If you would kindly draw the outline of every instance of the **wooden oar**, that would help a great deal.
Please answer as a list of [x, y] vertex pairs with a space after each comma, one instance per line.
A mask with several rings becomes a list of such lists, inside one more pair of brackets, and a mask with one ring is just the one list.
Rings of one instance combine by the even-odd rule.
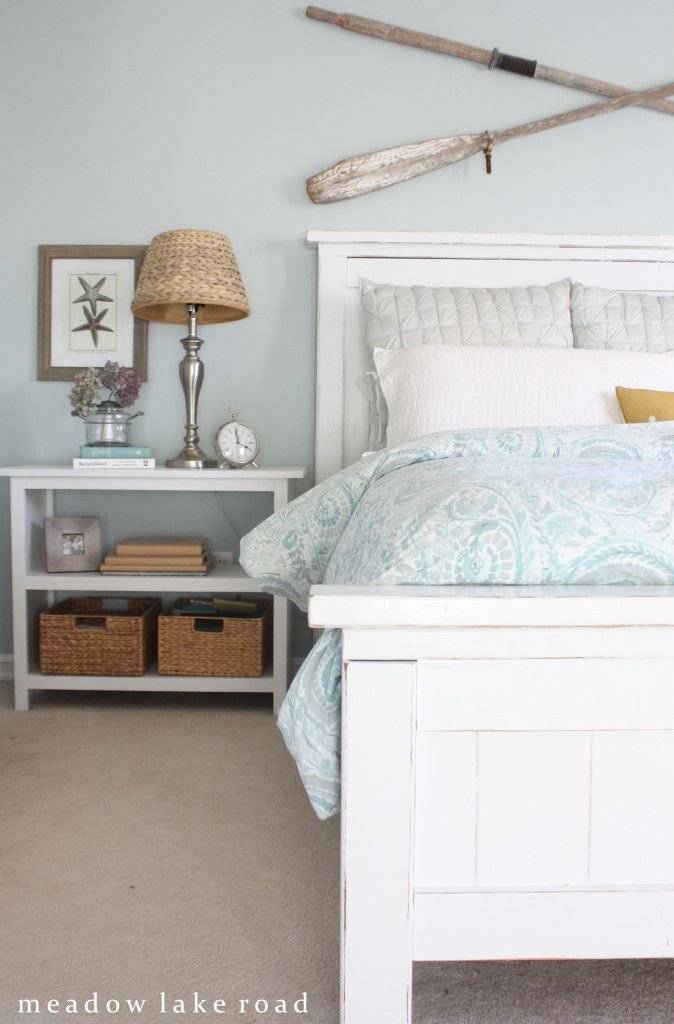
[[[610, 97], [616, 97], [627, 94], [631, 91], [622, 86], [544, 65], [535, 61], [502, 53], [496, 48], [489, 50], [443, 37], [424, 33], [383, 22], [346, 13], [340, 13], [310, 5], [306, 10], [306, 17], [328, 23], [349, 31], [470, 61], [490, 68], [494, 68]], [[639, 105], [674, 115], [674, 102], [666, 100], [642, 101]]]
[[491, 152], [497, 144], [609, 113], [648, 100], [661, 98], [674, 92], [674, 81], [666, 85], [634, 92], [600, 103], [587, 105], [564, 113], [532, 121], [503, 130], [438, 138], [351, 157], [308, 179], [306, 185], [309, 198], [316, 203], [328, 203], [348, 199], [393, 185], [460, 161], [479, 152], [484, 152], [487, 163], [487, 172], [491, 171]]

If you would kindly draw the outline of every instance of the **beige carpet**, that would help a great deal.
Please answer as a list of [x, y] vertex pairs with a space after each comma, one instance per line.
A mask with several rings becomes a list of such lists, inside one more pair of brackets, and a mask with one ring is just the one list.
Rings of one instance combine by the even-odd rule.
[[[320, 823], [311, 812], [266, 704], [254, 699], [50, 694], [25, 715], [0, 710], [0, 1024], [49, 1019], [76, 1022], [165, 1024], [167, 1020], [249, 1021], [292, 1020], [318, 1024], [338, 1024], [338, 822]], [[415, 1022], [566, 1024], [670, 1024], [674, 1018], [674, 966], [668, 962], [420, 965], [415, 972]], [[158, 993], [185, 999], [196, 989], [203, 998], [228, 1000], [223, 1014], [161, 1015]], [[105, 1013], [105, 999], [147, 999], [142, 1015]], [[307, 991], [309, 1014], [273, 1014], [276, 999], [294, 1000]], [[41, 1016], [18, 1015], [19, 998], [40, 998]], [[99, 993], [99, 1014], [82, 1013], [82, 1002], [95, 991]], [[48, 998], [60, 999], [60, 1015], [45, 1012]], [[67, 998], [79, 1000], [79, 1014], [64, 1014]], [[255, 998], [270, 1001], [267, 1014], [252, 1009]], [[245, 1016], [238, 1013], [237, 999], [250, 999]]]

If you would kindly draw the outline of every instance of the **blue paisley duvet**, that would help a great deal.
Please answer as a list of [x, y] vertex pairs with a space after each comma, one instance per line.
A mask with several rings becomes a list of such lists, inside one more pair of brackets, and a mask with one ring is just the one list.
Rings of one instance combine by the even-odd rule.
[[[248, 534], [242, 542], [241, 563], [269, 591], [287, 596], [306, 609], [310, 586], [320, 583], [438, 585], [483, 584], [674, 584], [674, 423], [584, 428], [494, 429], [443, 432], [365, 457], [291, 503]], [[341, 643], [339, 631], [325, 631], [297, 675], [280, 712], [279, 725], [318, 816], [327, 818], [339, 808]]]

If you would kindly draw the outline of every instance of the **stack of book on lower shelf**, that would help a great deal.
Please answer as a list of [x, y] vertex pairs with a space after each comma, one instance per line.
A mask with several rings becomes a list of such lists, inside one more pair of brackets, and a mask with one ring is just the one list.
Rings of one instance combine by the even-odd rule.
[[164, 538], [131, 538], [118, 542], [114, 553], [107, 555], [100, 567], [101, 573], [125, 575], [206, 575], [212, 568], [214, 561], [206, 538]]

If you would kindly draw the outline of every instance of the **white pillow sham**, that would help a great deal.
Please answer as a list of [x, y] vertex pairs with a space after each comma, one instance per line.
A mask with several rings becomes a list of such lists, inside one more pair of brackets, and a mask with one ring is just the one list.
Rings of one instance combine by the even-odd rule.
[[369, 348], [405, 348], [426, 345], [510, 346], [573, 347], [570, 303], [570, 279], [546, 285], [520, 286], [506, 288], [401, 286], [360, 279], [361, 300], [365, 321], [365, 339]]
[[388, 410], [387, 446], [391, 447], [440, 430], [485, 427], [598, 425], [623, 422], [615, 394], [616, 385], [674, 391], [674, 355], [569, 349], [505, 348], [488, 349], [459, 346], [422, 346], [414, 348], [391, 350], [375, 348], [374, 361]]
[[614, 290], [573, 283], [571, 295], [571, 313], [575, 345], [580, 348], [591, 349], [610, 349], [624, 351], [661, 353], [674, 350], [674, 294], [660, 294]]
[[[567, 279], [544, 285], [519, 286], [509, 288], [408, 286], [374, 282], [360, 278], [360, 292], [364, 321], [364, 338], [368, 353], [368, 363], [375, 348], [397, 349], [428, 345], [454, 345], [508, 347], [573, 347], [570, 301], [571, 282]], [[386, 410], [375, 373], [368, 373], [365, 387], [369, 404], [369, 445], [380, 448], [386, 441]]]

